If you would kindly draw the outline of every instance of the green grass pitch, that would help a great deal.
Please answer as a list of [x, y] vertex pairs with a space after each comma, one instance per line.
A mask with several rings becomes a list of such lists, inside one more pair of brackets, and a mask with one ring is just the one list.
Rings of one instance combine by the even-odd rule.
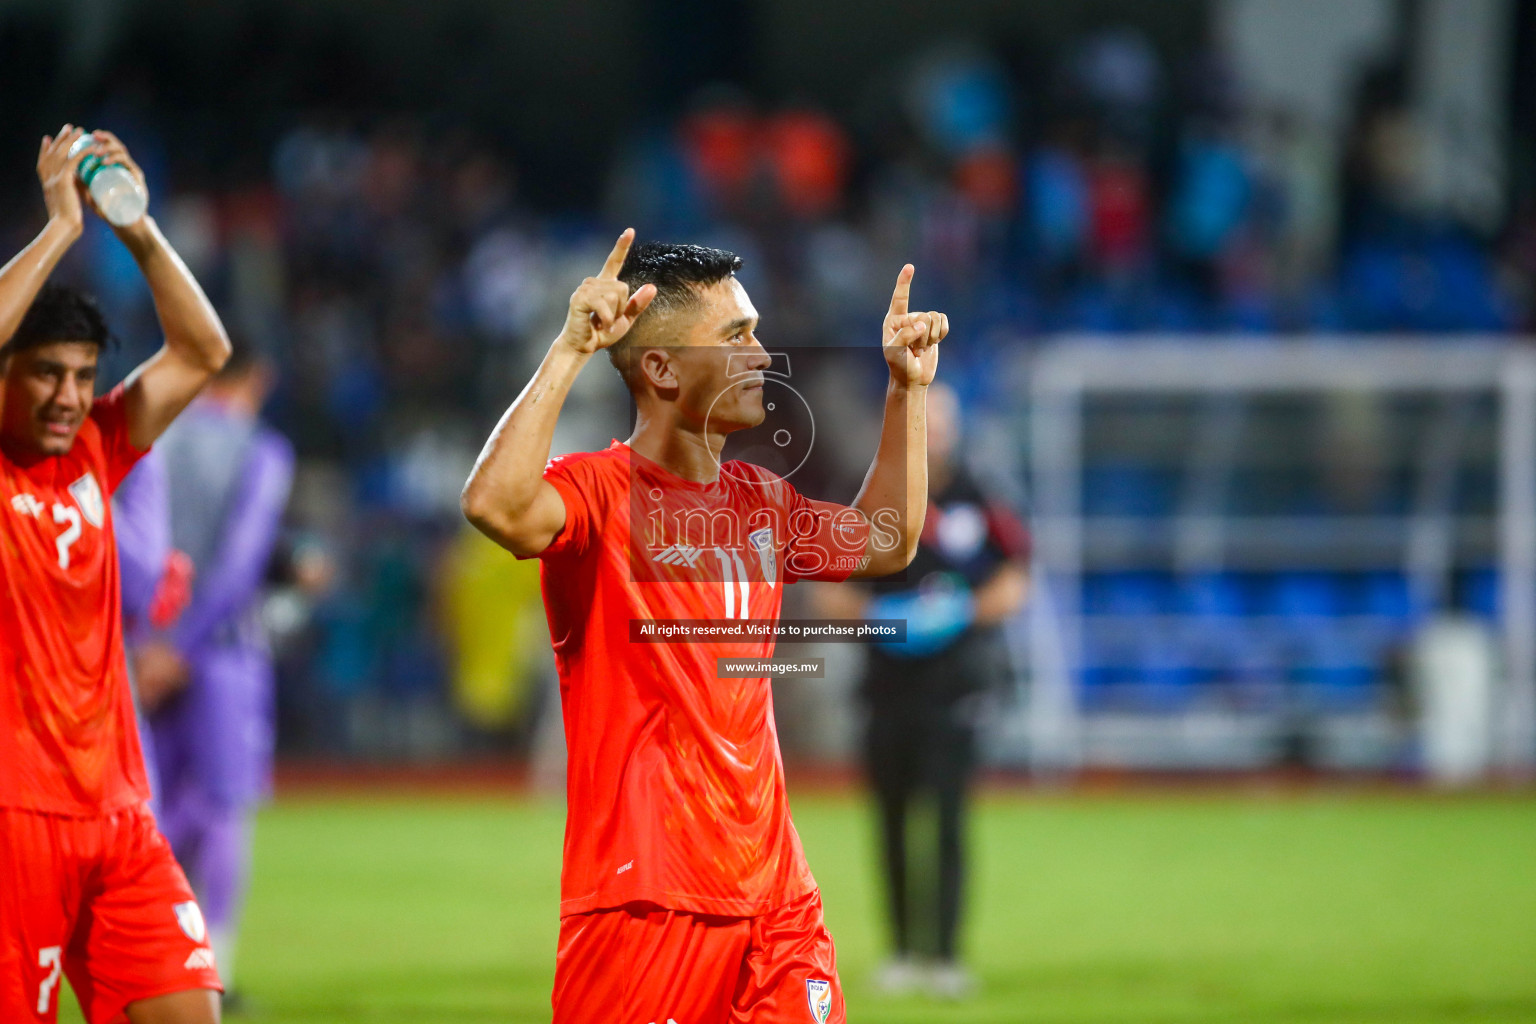
[[[1411, 1024], [1536, 1021], [1536, 799], [1512, 797], [1420, 798], [1398, 795], [1214, 796], [1168, 794], [1118, 797], [991, 796], [979, 801], [971, 839], [975, 860], [966, 947], [983, 985], [975, 999], [956, 1005], [881, 998], [868, 990], [867, 975], [883, 953], [870, 817], [857, 796], [800, 795], [793, 806], [838, 946], [851, 1020], [884, 1024], [943, 1022]], [[260, 818], [253, 886], [238, 970], [258, 1022], [401, 1024], [547, 1021], [555, 935], [562, 811], [534, 801], [402, 796], [288, 799], [266, 810]], [[61, 1020], [79, 1020], [68, 996]]]

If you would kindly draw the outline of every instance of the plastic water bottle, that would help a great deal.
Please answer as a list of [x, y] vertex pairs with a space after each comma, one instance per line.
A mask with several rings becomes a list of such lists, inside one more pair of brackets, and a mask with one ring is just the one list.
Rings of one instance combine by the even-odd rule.
[[[121, 164], [106, 164], [97, 154], [90, 154], [78, 164], [78, 175], [107, 221], [116, 227], [126, 227], [138, 221], [147, 210], [148, 195], [133, 175]], [[95, 141], [90, 134], [86, 132], [73, 144], [68, 155], [72, 157]]]

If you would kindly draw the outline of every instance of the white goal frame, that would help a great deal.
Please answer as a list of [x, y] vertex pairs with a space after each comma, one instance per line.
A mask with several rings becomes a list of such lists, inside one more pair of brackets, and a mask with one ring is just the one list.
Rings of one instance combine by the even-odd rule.
[[1083, 725], [1074, 683], [1080, 663], [1085, 532], [1080, 501], [1083, 466], [1084, 397], [1091, 395], [1245, 395], [1352, 391], [1379, 392], [1481, 393], [1495, 398], [1498, 420], [1497, 564], [1500, 572], [1502, 680], [1497, 716], [1496, 755], [1503, 770], [1524, 777], [1536, 772], [1536, 349], [1526, 340], [1478, 336], [1391, 340], [1354, 337], [1304, 337], [1291, 339], [1061, 338], [1031, 361], [1030, 453], [1033, 493], [1035, 597], [1028, 621], [1028, 655], [1033, 683], [1026, 726], [1032, 765], [1043, 772], [1070, 770], [1081, 764]]

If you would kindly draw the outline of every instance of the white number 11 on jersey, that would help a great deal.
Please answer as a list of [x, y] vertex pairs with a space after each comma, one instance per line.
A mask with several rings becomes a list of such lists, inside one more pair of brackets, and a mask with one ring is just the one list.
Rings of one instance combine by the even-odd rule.
[[[746, 619], [750, 618], [749, 609], [750, 585], [745, 564], [737, 553], [717, 546], [714, 551], [721, 567], [726, 619]], [[739, 593], [739, 615], [737, 610], [738, 606]]]

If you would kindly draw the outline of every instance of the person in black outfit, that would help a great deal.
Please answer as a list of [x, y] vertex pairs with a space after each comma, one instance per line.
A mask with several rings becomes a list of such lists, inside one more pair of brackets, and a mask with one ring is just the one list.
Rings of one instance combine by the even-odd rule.
[[866, 587], [823, 588], [818, 597], [823, 612], [834, 617], [907, 620], [908, 643], [871, 646], [861, 693], [869, 713], [864, 756], [879, 814], [894, 952], [875, 980], [888, 993], [925, 988], [939, 996], [962, 997], [974, 986], [957, 959], [956, 941], [961, 908], [966, 800], [976, 761], [976, 711], [980, 696], [1004, 679], [1008, 670], [1001, 623], [1021, 609], [1027, 596], [1029, 535], [1020, 515], [986, 491], [956, 456], [958, 407], [954, 394], [935, 385], [928, 394], [929, 505], [917, 556], [904, 575]]

